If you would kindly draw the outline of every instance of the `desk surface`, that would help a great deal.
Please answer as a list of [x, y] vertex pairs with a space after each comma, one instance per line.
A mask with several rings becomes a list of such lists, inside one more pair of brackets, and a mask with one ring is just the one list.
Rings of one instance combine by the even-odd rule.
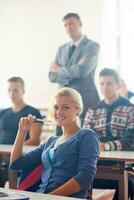
[[110, 160], [119, 161], [123, 161], [134, 162], [134, 152], [132, 151], [101, 151], [100, 154], [100, 160]]
[[[13, 145], [4, 145], [0, 144], [0, 153], [3, 154], [10, 154], [12, 149]], [[35, 147], [36, 149], [36, 146], [32, 146], [28, 145], [30, 146], [26, 145], [25, 145], [23, 149], [24, 152], [28, 152], [34, 149]]]
[[14, 193], [27, 194], [30, 198], [30, 200], [83, 200], [79, 198], [80, 199], [76, 198], [66, 197], [53, 195], [45, 194], [38, 193], [28, 192], [21, 191], [9, 189], [4, 188], [0, 188], [0, 192], [7, 192], [12, 193], [16, 192]]
[[[101, 151], [100, 154], [100, 160], [106, 160], [123, 161], [134, 162], [134, 152], [132, 151]], [[10, 154], [11, 150], [13, 145], [0, 145], [0, 153], [3, 154]], [[37, 147], [35, 146], [24, 146], [24, 152], [28, 152], [34, 149], [35, 148]]]

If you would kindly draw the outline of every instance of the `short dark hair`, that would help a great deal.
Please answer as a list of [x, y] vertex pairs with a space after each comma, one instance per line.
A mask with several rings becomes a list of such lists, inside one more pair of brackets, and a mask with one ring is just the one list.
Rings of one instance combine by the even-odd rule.
[[120, 78], [117, 72], [116, 71], [116, 70], [108, 68], [105, 68], [101, 70], [99, 74], [100, 77], [105, 76], [110, 76], [114, 79], [117, 84], [120, 84]]
[[23, 79], [20, 77], [15, 76], [10, 78], [6, 81], [11, 82], [17, 82], [21, 83], [23, 89], [25, 85], [25, 84]]
[[69, 13], [65, 15], [62, 20], [63, 20], [63, 21], [72, 17], [77, 19], [80, 20], [81, 20], [79, 15], [76, 13]]

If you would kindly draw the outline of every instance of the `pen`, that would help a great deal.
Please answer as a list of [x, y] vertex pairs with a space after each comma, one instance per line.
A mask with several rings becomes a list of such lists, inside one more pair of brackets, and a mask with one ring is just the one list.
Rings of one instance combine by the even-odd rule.
[[44, 121], [44, 119], [40, 119], [38, 117], [35, 121], [35, 123], [38, 122], [39, 123], [43, 123]]

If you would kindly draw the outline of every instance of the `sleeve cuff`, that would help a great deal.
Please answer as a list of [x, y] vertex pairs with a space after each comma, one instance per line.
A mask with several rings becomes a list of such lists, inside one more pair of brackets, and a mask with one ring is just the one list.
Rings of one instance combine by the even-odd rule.
[[[112, 141], [105, 143], [105, 149], [107, 151], [113, 151], [118, 150], [118, 151], [122, 150], [122, 146], [119, 140], [115, 140], [117, 141]], [[109, 145], [109, 150], [107, 147], [106, 149], [106, 145]]]

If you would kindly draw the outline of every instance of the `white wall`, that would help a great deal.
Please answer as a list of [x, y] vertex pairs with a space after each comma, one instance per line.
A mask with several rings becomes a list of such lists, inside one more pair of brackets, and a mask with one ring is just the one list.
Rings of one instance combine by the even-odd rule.
[[20, 76], [25, 79], [26, 87], [26, 93], [25, 98], [27, 102], [33, 105], [42, 107], [48, 104], [51, 95], [56, 88], [56, 84], [49, 83], [48, 76], [48, 69], [54, 58], [58, 46], [65, 42], [69, 40], [64, 30], [63, 24], [61, 20], [63, 16], [69, 12], [75, 12], [79, 13], [82, 19], [83, 23], [83, 30], [87, 35], [89, 37], [95, 40], [100, 43], [101, 37], [101, 22], [102, 0], [54, 0], [0, 0], [0, 95], [1, 93], [0, 102], [0, 107], [10, 105], [6, 89], [6, 81], [9, 77], [14, 76]]

